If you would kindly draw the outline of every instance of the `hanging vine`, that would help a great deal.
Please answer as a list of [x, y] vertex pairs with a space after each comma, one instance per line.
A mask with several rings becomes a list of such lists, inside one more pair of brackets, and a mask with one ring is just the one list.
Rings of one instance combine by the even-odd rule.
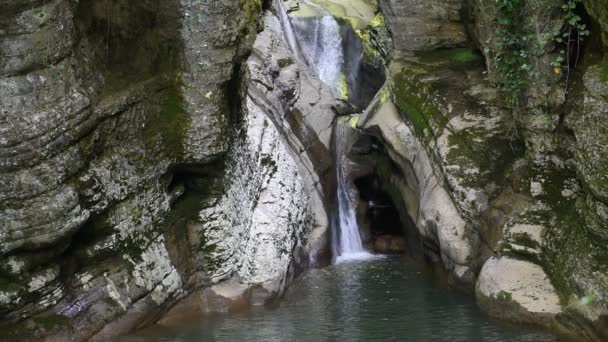
[[[560, 74], [564, 69], [566, 72], [566, 89], [568, 84], [570, 76], [570, 71], [571, 67], [576, 67], [580, 58], [581, 46], [585, 38], [590, 35], [590, 31], [582, 19], [577, 13], [577, 8], [582, 0], [567, 0], [561, 7], [564, 23], [562, 28], [552, 33], [554, 44], [560, 48], [559, 55], [551, 64], [555, 73]], [[576, 49], [574, 52], [572, 49]]]

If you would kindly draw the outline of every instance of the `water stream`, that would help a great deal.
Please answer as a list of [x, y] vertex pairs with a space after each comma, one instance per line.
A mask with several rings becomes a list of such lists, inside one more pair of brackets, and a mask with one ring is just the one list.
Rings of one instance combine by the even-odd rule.
[[[279, 15], [288, 42], [293, 52], [303, 58], [307, 63], [317, 74], [321, 81], [335, 90], [338, 86], [338, 81], [344, 62], [344, 55], [339, 25], [333, 16], [325, 9], [308, 1], [302, 0], [306, 5], [315, 8], [320, 16], [297, 17], [289, 18], [282, 0], [276, 0]], [[339, 262], [356, 259], [368, 258], [373, 255], [365, 251], [359, 233], [353, 204], [349, 194], [349, 187], [344, 176], [344, 168], [348, 161], [344, 152], [345, 135], [344, 125], [338, 123], [335, 128], [335, 146], [337, 185], [337, 210], [332, 231], [332, 248], [335, 262]]]
[[355, 207], [349, 191], [354, 186], [347, 184], [345, 172], [349, 161], [345, 152], [345, 145], [347, 141], [347, 130], [350, 129], [347, 122], [342, 123], [338, 122], [334, 129], [334, 136], [337, 184], [337, 215], [332, 228], [332, 250], [334, 257], [334, 262], [339, 263], [345, 261], [370, 258], [372, 254], [368, 253], [363, 246], [358, 227], [355, 212]]

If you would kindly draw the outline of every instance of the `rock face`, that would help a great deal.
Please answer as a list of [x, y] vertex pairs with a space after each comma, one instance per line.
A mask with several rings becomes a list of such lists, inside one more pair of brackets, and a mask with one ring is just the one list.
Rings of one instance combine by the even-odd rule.
[[259, 34], [250, 57], [245, 67], [245, 80], [243, 118], [243, 127], [228, 156], [228, 168], [225, 180], [226, 192], [217, 205], [201, 210], [201, 254], [205, 256], [202, 264], [214, 283], [235, 276], [241, 284], [263, 286], [270, 295], [280, 293], [299, 268], [315, 262], [314, 258], [327, 244], [329, 218], [325, 207], [324, 196], [327, 190], [331, 160], [329, 149], [331, 129], [339, 102], [335, 100], [332, 91], [311, 75], [310, 70], [295, 57], [287, 45], [279, 19], [267, 11], [264, 31]]
[[[241, 305], [262, 305], [281, 293], [304, 267], [328, 261], [328, 210], [333, 192], [331, 133], [336, 116], [355, 112], [340, 96], [361, 107], [372, 104], [350, 123], [376, 139], [393, 167], [380, 176], [421, 239], [425, 253], [444, 265], [456, 280], [476, 288], [480, 308], [503, 318], [565, 328], [592, 340], [607, 340], [608, 294], [608, 199], [606, 121], [608, 110], [608, 21], [606, 0], [575, 1], [572, 10], [590, 30], [586, 45], [563, 45], [552, 33], [586, 29], [569, 26], [562, 0], [537, 0], [516, 13], [519, 25], [511, 33], [525, 62], [509, 73], [500, 54], [504, 41], [502, 2], [469, 0], [379, 0], [379, 12], [366, 2], [328, 1], [329, 12], [339, 20], [349, 68], [343, 69], [341, 95], [323, 85], [289, 47], [283, 3], [275, 0], [262, 19], [261, 0], [196, 1], [192, 0], [8, 1], [0, 3], [0, 327], [11, 339], [104, 340], [155, 321], [176, 302], [187, 297], [190, 311], [224, 312]], [[380, 92], [373, 97], [391, 57], [397, 57]], [[568, 61], [556, 62], [562, 51], [568, 50]], [[517, 96], [507, 94], [515, 82]], [[298, 7], [297, 1], [289, 2], [290, 11]], [[396, 52], [391, 56], [391, 35]]]
[[467, 36], [465, 26], [461, 16], [464, 2], [460, 0], [434, 0], [430, 1], [418, 0], [408, 0], [404, 1], [394, 0], [378, 0], [379, 6], [387, 18], [393, 37], [396, 51], [416, 51], [463, 46], [467, 44]]
[[487, 312], [501, 318], [506, 318], [512, 321], [523, 323], [534, 322], [552, 328], [555, 324], [555, 318], [562, 310], [557, 292], [551, 283], [548, 277], [539, 265], [524, 261], [505, 257], [492, 257], [484, 265], [480, 273], [476, 293], [480, 306]]
[[[528, 321], [568, 330], [591, 340], [606, 339], [603, 319], [608, 309], [606, 305], [606, 230], [604, 185], [605, 125], [606, 103], [604, 46], [589, 44], [577, 57], [571, 47], [570, 65], [552, 65], [560, 53], [560, 40], [547, 38], [543, 30], [568, 30], [562, 1], [536, 1], [517, 13], [522, 24], [508, 33], [521, 40], [526, 65], [514, 74], [526, 80], [516, 98], [509, 96], [504, 63], [499, 54], [505, 38], [499, 26], [504, 11], [500, 2], [472, 1], [453, 3], [446, 0], [425, 8], [381, 2], [395, 41], [395, 49], [404, 51], [393, 64], [389, 81], [359, 121], [359, 127], [378, 138], [398, 170], [380, 176], [400, 193], [402, 205], [415, 223], [427, 254], [436, 255], [455, 278], [483, 289], [477, 296], [482, 309], [507, 319]], [[454, 13], [451, 22], [467, 22], [469, 37], [443, 44], [415, 45], [417, 32], [425, 29], [425, 25], [413, 25], [406, 29], [395, 25], [401, 20], [431, 13]], [[592, 28], [588, 41], [599, 42], [605, 40], [605, 1], [575, 2], [572, 11], [581, 17], [581, 24]], [[525, 284], [542, 289], [548, 313], [528, 305], [527, 296], [534, 295], [524, 289], [510, 291], [512, 284]], [[436, 49], [461, 45], [477, 46], [483, 54], [464, 48]], [[455, 6], [464, 6], [464, 11], [452, 11]], [[527, 274], [536, 281], [526, 284]]]
[[[0, 203], [0, 320], [10, 326], [14, 338], [30, 335], [63, 339], [105, 339], [156, 320], [173, 303], [193, 291], [232, 278], [240, 280], [246, 289], [254, 283], [268, 289], [267, 297], [281, 292], [292, 277], [324, 249], [327, 220], [324, 198], [325, 174], [332, 163], [327, 153], [334, 101], [331, 93], [299, 68], [286, 49], [276, 34], [257, 47], [258, 59], [240, 69], [252, 48], [260, 24], [260, 1], [225, 1], [219, 4], [196, 1], [54, 1], [23, 3], [11, 1], [0, 4]], [[268, 49], [281, 43], [284, 59], [272, 59]], [[253, 291], [251, 298], [260, 298], [260, 292]], [[240, 78], [242, 69], [250, 76]], [[271, 15], [266, 20], [277, 23]]]

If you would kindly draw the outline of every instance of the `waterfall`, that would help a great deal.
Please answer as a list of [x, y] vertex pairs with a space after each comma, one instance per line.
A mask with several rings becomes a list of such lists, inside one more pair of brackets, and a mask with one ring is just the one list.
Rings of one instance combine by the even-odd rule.
[[[303, 60], [314, 70], [321, 81], [329, 86], [334, 90], [338, 89], [340, 75], [344, 62], [344, 55], [340, 28], [334, 17], [325, 9], [306, 0], [302, 0], [302, 3], [314, 9], [316, 15], [303, 17], [293, 16], [288, 16], [283, 0], [275, 0], [275, 6], [277, 10], [286, 40], [295, 56]], [[373, 255], [364, 250], [356, 219], [354, 205], [349, 194], [349, 185], [344, 174], [344, 166], [347, 161], [345, 147], [349, 127], [347, 123], [339, 123], [335, 125], [334, 135], [337, 171], [337, 208], [333, 222], [332, 237], [332, 249], [336, 262], [357, 259], [369, 258]]]
[[343, 55], [342, 40], [338, 23], [332, 15], [324, 9], [308, 2], [304, 2], [309, 6], [314, 7], [319, 11], [320, 16], [306, 17], [293, 17], [291, 21], [295, 35], [299, 44], [301, 55], [307, 63], [317, 74], [320, 80], [335, 90], [338, 86], [338, 81], [343, 63]]
[[345, 171], [348, 161], [346, 154], [345, 146], [347, 139], [348, 122], [338, 122], [335, 127], [335, 145], [336, 165], [337, 187], [337, 207], [332, 234], [332, 247], [336, 263], [349, 260], [370, 258], [372, 254], [368, 253], [363, 246], [358, 227], [353, 202], [348, 191], [349, 187], [346, 178]]

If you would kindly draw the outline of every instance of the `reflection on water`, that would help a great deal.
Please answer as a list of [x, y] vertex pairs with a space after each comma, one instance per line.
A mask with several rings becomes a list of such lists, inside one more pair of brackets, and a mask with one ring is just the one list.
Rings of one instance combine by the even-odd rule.
[[481, 314], [476, 307], [473, 298], [447, 286], [440, 276], [424, 265], [403, 257], [394, 257], [339, 264], [322, 269], [308, 271], [294, 285], [276, 308], [251, 311], [222, 317], [210, 317], [186, 323], [178, 327], [153, 329], [125, 339], [125, 341], [337, 341], [410, 341], [414, 342], [435, 341], [528, 341], [532, 342], [561, 341], [556, 337], [540, 331], [492, 320]]

